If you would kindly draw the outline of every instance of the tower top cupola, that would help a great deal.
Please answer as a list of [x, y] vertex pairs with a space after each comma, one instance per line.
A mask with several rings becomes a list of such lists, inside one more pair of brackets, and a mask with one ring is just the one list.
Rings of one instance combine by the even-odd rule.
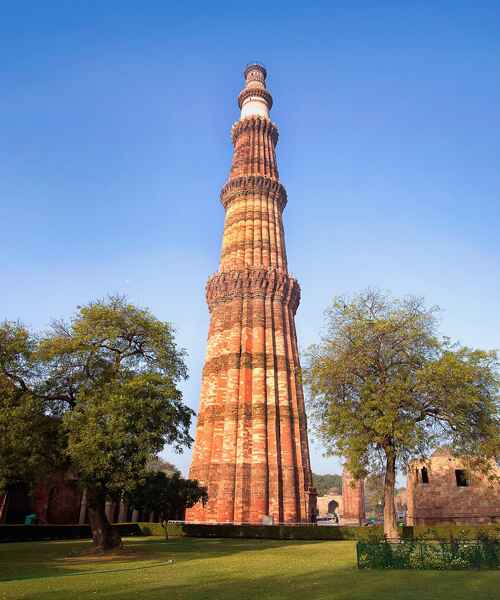
[[259, 63], [255, 62], [248, 64], [244, 71], [245, 86], [238, 96], [238, 103], [241, 110], [241, 120], [254, 116], [259, 116], [266, 119], [270, 119], [269, 114], [273, 102], [272, 97], [266, 87], [266, 82], [267, 72], [264, 66]]

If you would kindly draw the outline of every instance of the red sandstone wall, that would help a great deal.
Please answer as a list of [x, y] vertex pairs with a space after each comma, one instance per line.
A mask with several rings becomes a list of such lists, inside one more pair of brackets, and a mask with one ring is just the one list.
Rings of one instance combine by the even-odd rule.
[[355, 480], [349, 472], [344, 468], [342, 476], [342, 517], [343, 521], [362, 523], [365, 519], [364, 480]]
[[0, 507], [5, 499], [5, 505], [2, 513], [3, 523], [23, 523], [26, 516], [32, 513], [36, 513], [38, 518], [42, 523], [57, 524], [69, 524], [78, 523], [79, 519], [80, 505], [82, 494], [73, 478], [67, 474], [56, 472], [42, 482], [38, 483], [32, 495], [29, 488], [20, 484], [12, 486], [8, 489], [7, 497], [0, 496]]
[[54, 524], [70, 524], [79, 522], [80, 506], [82, 494], [75, 480], [68, 475], [59, 472], [52, 475], [45, 481], [37, 485], [33, 499], [33, 503], [34, 511], [42, 522]]
[[[429, 525], [445, 522], [480, 524], [490, 522], [500, 521], [500, 485], [496, 483], [491, 485], [482, 474], [475, 473], [469, 474], [469, 487], [458, 487], [455, 475], [455, 469], [467, 469], [467, 465], [463, 461], [453, 458], [450, 454], [437, 453], [426, 463], [416, 461], [411, 464], [408, 472], [407, 495], [408, 510], [407, 515], [407, 524], [412, 525]], [[428, 484], [422, 482], [421, 469], [424, 465], [428, 471]], [[500, 469], [496, 470], [500, 476]]]

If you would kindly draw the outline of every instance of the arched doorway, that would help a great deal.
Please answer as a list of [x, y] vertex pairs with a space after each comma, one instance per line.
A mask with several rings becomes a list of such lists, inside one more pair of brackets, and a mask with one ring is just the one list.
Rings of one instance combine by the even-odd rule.
[[328, 502], [327, 509], [328, 515], [330, 515], [336, 519], [338, 519], [337, 511], [338, 505], [339, 507], [338, 502], [337, 502], [333, 499]]

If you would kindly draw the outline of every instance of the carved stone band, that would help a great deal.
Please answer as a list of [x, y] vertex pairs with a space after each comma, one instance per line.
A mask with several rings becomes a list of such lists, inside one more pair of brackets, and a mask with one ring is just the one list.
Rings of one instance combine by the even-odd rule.
[[284, 304], [289, 306], [294, 315], [298, 307], [300, 300], [300, 287], [297, 281], [286, 273], [275, 269], [268, 269], [251, 268], [243, 270], [217, 273], [208, 280], [206, 287], [206, 298], [210, 311], [215, 306], [221, 303], [228, 302], [236, 298], [258, 298], [278, 300]]
[[238, 105], [241, 110], [243, 103], [247, 98], [252, 97], [259, 96], [263, 98], [266, 102], [269, 110], [271, 109], [273, 104], [273, 100], [271, 95], [266, 89], [255, 88], [247, 88], [241, 91], [238, 97]]
[[236, 197], [240, 197], [244, 195], [265, 194], [275, 199], [278, 203], [279, 209], [282, 211], [287, 202], [287, 195], [284, 187], [278, 180], [263, 176], [249, 175], [235, 178], [228, 181], [221, 190], [220, 196], [221, 202], [226, 209], [232, 200]]
[[231, 132], [233, 144], [235, 144], [238, 137], [242, 132], [250, 130], [257, 130], [270, 135], [274, 146], [276, 146], [279, 135], [277, 126], [268, 119], [258, 116], [251, 116], [236, 122], [233, 126]]

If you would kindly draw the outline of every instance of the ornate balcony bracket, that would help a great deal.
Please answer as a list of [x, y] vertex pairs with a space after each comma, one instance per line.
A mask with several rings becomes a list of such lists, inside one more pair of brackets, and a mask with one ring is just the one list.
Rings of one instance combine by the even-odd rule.
[[278, 181], [268, 177], [257, 175], [249, 175], [235, 178], [228, 181], [223, 187], [220, 194], [220, 200], [226, 210], [233, 199], [246, 195], [266, 194], [274, 198], [278, 203], [281, 212], [287, 204], [287, 194], [283, 185]]
[[294, 315], [300, 302], [300, 287], [296, 279], [281, 271], [274, 269], [249, 268], [245, 270], [229, 271], [215, 274], [208, 281], [206, 287], [206, 298], [210, 311], [216, 306], [222, 303], [228, 302], [236, 298], [258, 298], [278, 300], [282, 303], [289, 306]]

